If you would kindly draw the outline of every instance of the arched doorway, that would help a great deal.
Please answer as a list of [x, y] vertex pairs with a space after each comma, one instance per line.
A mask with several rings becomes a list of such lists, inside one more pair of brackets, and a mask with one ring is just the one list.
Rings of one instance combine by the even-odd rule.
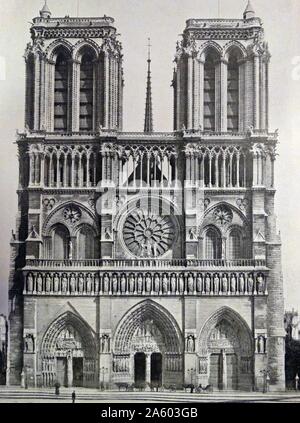
[[145, 383], [146, 379], [146, 357], [145, 353], [141, 352], [137, 352], [134, 356], [134, 379], [136, 384], [139, 385]]
[[112, 378], [115, 383], [122, 381], [130, 383], [137, 382], [151, 385], [174, 384], [178, 386], [182, 384], [182, 350], [180, 330], [174, 318], [163, 307], [151, 300], [146, 300], [132, 308], [124, 317], [120, 322], [114, 337], [113, 360], [113, 369]]
[[96, 351], [96, 347], [93, 333], [90, 327], [78, 316], [71, 312], [66, 312], [54, 321], [48, 328], [43, 338], [41, 348], [41, 369], [43, 386], [52, 386], [55, 382], [59, 382], [61, 386], [80, 386], [93, 387], [97, 386]]
[[204, 325], [200, 334], [200, 339], [198, 364], [198, 382], [204, 384], [211, 384], [215, 390], [251, 390], [253, 383], [253, 345], [250, 329], [244, 320], [235, 312], [228, 307], [224, 307], [216, 312]]

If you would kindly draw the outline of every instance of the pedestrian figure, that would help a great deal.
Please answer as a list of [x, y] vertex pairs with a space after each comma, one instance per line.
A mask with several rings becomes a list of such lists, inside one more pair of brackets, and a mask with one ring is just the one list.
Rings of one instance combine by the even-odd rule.
[[72, 393], [72, 403], [75, 403], [76, 396], [75, 389]]

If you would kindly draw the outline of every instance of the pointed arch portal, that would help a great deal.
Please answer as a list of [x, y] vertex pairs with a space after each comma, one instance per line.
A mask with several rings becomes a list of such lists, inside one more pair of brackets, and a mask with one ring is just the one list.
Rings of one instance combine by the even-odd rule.
[[209, 318], [204, 325], [200, 333], [199, 340], [199, 383], [213, 385], [213, 389], [226, 390], [251, 390], [253, 383], [253, 344], [251, 332], [247, 324], [238, 313], [228, 307], [222, 307]]
[[139, 384], [175, 384], [180, 385], [182, 381], [182, 336], [177, 323], [170, 313], [160, 305], [151, 300], [146, 300], [132, 308], [122, 319], [115, 333], [114, 339], [113, 358], [113, 377], [114, 381], [126, 380], [127, 382]]
[[96, 346], [94, 336], [92, 330], [87, 323], [73, 312], [69, 311], [60, 316], [50, 325], [46, 331], [41, 344], [42, 376], [44, 386], [51, 386], [58, 381], [63, 386], [82, 386], [91, 387], [96, 386], [97, 382], [96, 377]]

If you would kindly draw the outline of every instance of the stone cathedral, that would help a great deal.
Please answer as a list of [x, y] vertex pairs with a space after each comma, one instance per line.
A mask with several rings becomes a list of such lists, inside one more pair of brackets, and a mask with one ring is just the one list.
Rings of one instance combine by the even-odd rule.
[[100, 387], [104, 384], [112, 388], [120, 384], [153, 386], [212, 385], [214, 390], [261, 390], [267, 373], [272, 391], [285, 389], [284, 358], [283, 295], [281, 264], [281, 241], [276, 229], [274, 169], [278, 133], [269, 131], [269, 53], [262, 22], [249, 2], [241, 19], [187, 19], [181, 42], [177, 42], [172, 86], [174, 93], [174, 132], [155, 132], [153, 128], [151, 86], [151, 59], [149, 53], [147, 80], [144, 132], [123, 132], [122, 127], [124, 77], [122, 67], [122, 47], [112, 17], [53, 17], [46, 3], [31, 25], [31, 40], [25, 51], [26, 75], [25, 128], [17, 136], [19, 166], [18, 211], [15, 230], [12, 234], [9, 285], [10, 312], [7, 383], [11, 385], [52, 386], [57, 382], [64, 386]]

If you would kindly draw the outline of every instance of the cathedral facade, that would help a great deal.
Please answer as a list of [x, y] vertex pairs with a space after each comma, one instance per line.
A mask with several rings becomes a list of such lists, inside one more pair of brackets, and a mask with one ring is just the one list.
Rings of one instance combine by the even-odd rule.
[[245, 390], [262, 389], [267, 376], [272, 391], [285, 389], [284, 356], [283, 298], [280, 239], [277, 233], [274, 211], [274, 169], [278, 133], [269, 132], [268, 117], [270, 55], [262, 24], [249, 2], [242, 19], [189, 19], [176, 49], [173, 83], [174, 97], [174, 131], [169, 133], [153, 132], [152, 116], [150, 55], [148, 59], [147, 93], [144, 132], [131, 133], [122, 131], [123, 78], [122, 63], [122, 47], [112, 18], [54, 18], [45, 3], [39, 17], [33, 19], [30, 42], [25, 51], [26, 73], [26, 97], [25, 130], [18, 134], [19, 170], [18, 211], [16, 229], [12, 236], [9, 287], [10, 308], [7, 383], [14, 386], [25, 382], [30, 386], [52, 386], [57, 382], [65, 386], [99, 387], [104, 384], [113, 387], [122, 384], [178, 386], [189, 384], [212, 385], [215, 390]]

